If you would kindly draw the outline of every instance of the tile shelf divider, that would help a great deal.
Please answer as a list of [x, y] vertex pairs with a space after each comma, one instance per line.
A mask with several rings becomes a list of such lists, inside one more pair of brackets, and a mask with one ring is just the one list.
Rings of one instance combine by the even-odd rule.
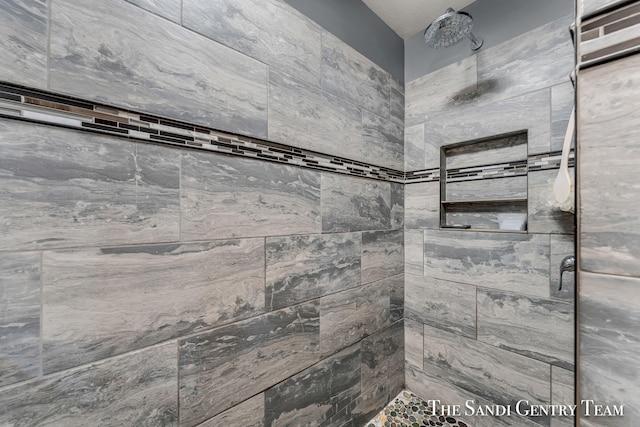
[[528, 199], [524, 198], [505, 198], [503, 199], [480, 199], [458, 200], [446, 200], [440, 203], [448, 205], [469, 204], [481, 204], [514, 203], [526, 203]]

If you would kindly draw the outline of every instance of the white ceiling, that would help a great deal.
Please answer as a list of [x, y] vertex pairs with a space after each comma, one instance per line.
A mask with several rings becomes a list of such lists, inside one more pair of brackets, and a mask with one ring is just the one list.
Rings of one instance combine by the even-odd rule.
[[447, 8], [451, 7], [458, 11], [476, 0], [362, 0], [365, 4], [402, 38], [406, 39], [423, 30], [434, 20], [445, 13]]

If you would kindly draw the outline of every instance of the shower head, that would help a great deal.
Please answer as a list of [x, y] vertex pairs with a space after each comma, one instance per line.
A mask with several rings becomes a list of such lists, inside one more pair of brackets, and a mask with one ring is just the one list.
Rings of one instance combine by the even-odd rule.
[[458, 42], [466, 36], [471, 40], [471, 49], [475, 51], [482, 47], [483, 41], [481, 38], [476, 38], [471, 32], [473, 24], [473, 19], [468, 13], [457, 11], [449, 7], [445, 14], [441, 16], [428, 26], [424, 33], [425, 43], [430, 46], [436, 48], [448, 47]]

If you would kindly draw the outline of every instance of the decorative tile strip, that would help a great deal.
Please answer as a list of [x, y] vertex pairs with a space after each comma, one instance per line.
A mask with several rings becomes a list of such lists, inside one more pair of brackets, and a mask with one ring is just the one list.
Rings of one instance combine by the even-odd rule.
[[440, 168], [429, 169], [409, 172], [405, 172], [405, 183], [427, 182], [438, 181], [440, 180]]
[[25, 88], [10, 84], [0, 83], [0, 117], [24, 120], [74, 129], [155, 143], [212, 151], [221, 154], [246, 157], [312, 169], [399, 183], [404, 183], [404, 172], [331, 155], [240, 135], [147, 114], [107, 106], [92, 102]]
[[[528, 159], [528, 167], [529, 171], [556, 169], [560, 167], [562, 152], [558, 151], [559, 152], [554, 152], [530, 156]], [[575, 167], [575, 151], [571, 150], [569, 157], [568, 166], [571, 167]]]
[[527, 160], [512, 162], [501, 164], [461, 168], [451, 169], [447, 170], [447, 182], [455, 182], [497, 178], [527, 175]]

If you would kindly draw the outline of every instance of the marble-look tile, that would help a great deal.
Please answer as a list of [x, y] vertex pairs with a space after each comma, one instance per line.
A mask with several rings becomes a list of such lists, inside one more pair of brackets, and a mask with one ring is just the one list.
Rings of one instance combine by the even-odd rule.
[[526, 199], [528, 193], [527, 180], [527, 176], [519, 176], [515, 177], [510, 177], [494, 179], [489, 179], [469, 181], [453, 182], [446, 184], [446, 201], [469, 200], [476, 200], [480, 199], [485, 200], [508, 199]]
[[6, 0], [0, 3], [0, 80], [2, 80], [38, 88], [47, 88], [47, 82], [48, 1], [49, 0]]
[[550, 235], [550, 296], [553, 298], [568, 301], [575, 301], [575, 281], [576, 273], [573, 271], [564, 273], [562, 277], [562, 290], [559, 290], [560, 280], [560, 266], [562, 261], [566, 256], [575, 255], [574, 235]]
[[[640, 291], [640, 279], [594, 274], [581, 272], [579, 278], [579, 344], [579, 374], [580, 399], [589, 399], [608, 404], [625, 405], [624, 418], [616, 417], [601, 417], [592, 425], [630, 427], [640, 418], [640, 376], [637, 368], [640, 351]], [[583, 417], [582, 421], [590, 420]]]
[[[528, 232], [535, 233], [574, 234], [575, 230], [575, 215], [569, 212], [565, 212], [554, 206], [555, 200], [553, 193], [553, 186], [558, 173], [557, 169], [552, 170], [532, 171], [528, 173]], [[575, 174], [574, 169], [570, 167], [569, 171], [571, 175]]]
[[369, 283], [400, 274], [403, 272], [404, 231], [400, 230], [384, 231], [362, 232], [362, 284]]
[[403, 377], [404, 373], [403, 370], [404, 358], [404, 326], [402, 321], [395, 323], [389, 327], [366, 338], [361, 341], [362, 362], [361, 371], [361, 378], [363, 386], [367, 388], [367, 385], [382, 382], [388, 382], [391, 376], [396, 375], [400, 372]]
[[527, 150], [527, 132], [521, 132], [512, 135], [493, 137], [491, 139], [453, 148], [447, 149], [446, 154], [446, 165], [447, 169], [452, 169], [512, 162], [526, 160], [528, 155]]
[[578, 8], [578, 16], [584, 16], [588, 14], [591, 14], [614, 4], [624, 2], [621, 0], [577, 0]]
[[211, 2], [196, 0], [183, 0], [183, 22], [184, 26], [249, 56], [288, 73], [316, 86], [320, 86], [321, 50], [321, 30], [319, 26], [285, 2], [280, 0], [226, 0]]
[[[552, 387], [551, 388], [551, 404], [556, 405], [575, 405], [575, 373], [552, 365], [551, 370]], [[550, 421], [550, 427], [575, 427], [575, 417], [559, 417], [552, 417]]]
[[405, 232], [405, 247], [404, 251], [405, 257], [405, 273], [422, 276], [424, 272], [424, 231], [420, 230], [413, 230], [407, 229]]
[[526, 297], [521, 295], [479, 288], [477, 299], [477, 340], [541, 361], [568, 369], [574, 369], [574, 358], [575, 313], [573, 304], [545, 299]]
[[565, 16], [498, 45], [489, 49], [480, 51], [477, 56], [478, 78], [478, 86], [491, 82], [491, 88], [478, 99], [481, 104], [514, 97], [543, 88], [567, 82], [570, 74], [574, 67], [574, 49], [568, 29], [573, 20], [573, 16]]
[[404, 277], [403, 273], [398, 275], [384, 280], [390, 287], [390, 322], [392, 323], [404, 318]]
[[322, 31], [322, 61], [321, 70], [322, 88], [327, 91], [363, 108], [384, 117], [389, 117], [390, 111], [390, 75], [380, 67], [332, 34], [326, 31]]
[[266, 309], [273, 310], [360, 285], [361, 281], [361, 237], [359, 233], [347, 233], [343, 234], [309, 235], [266, 238]]
[[406, 301], [405, 316], [409, 319], [472, 338], [476, 337], [476, 286], [408, 274], [405, 277], [405, 289]]
[[[411, 171], [427, 169], [426, 163], [425, 150], [433, 148], [430, 146], [426, 146], [424, 131], [424, 124], [420, 124], [404, 128], [404, 171]], [[439, 147], [436, 147], [435, 154], [430, 149], [430, 158], [437, 159], [437, 162], [430, 162], [430, 167], [439, 167]]]
[[420, 369], [423, 369], [424, 357], [424, 353], [423, 324], [419, 322], [412, 320], [409, 318], [404, 318], [404, 334], [405, 356], [405, 360], [406, 364], [410, 364]]
[[251, 159], [213, 155], [209, 153], [187, 152], [182, 153], [181, 238], [194, 240], [293, 234], [316, 233], [320, 231], [320, 173], [313, 171]]
[[169, 148], [135, 143], [114, 138], [15, 121], [0, 120], [0, 213], [3, 225], [0, 229], [0, 250], [51, 248], [89, 244], [113, 244], [170, 241], [178, 239], [179, 198], [179, 153]]
[[40, 371], [40, 306], [41, 302], [40, 287], [40, 253], [6, 253], [0, 254], [0, 332], [0, 340], [2, 344], [0, 348], [0, 387], [29, 379], [38, 375]]
[[398, 125], [404, 128], [405, 116], [405, 102], [404, 85], [397, 80], [393, 76], [390, 79], [390, 119], [393, 123]]
[[[68, 94], [87, 97], [98, 101], [221, 129], [263, 138], [267, 138], [267, 66], [242, 54], [121, 0], [89, 0], [79, 3], [72, 0], [56, 0], [51, 16], [50, 64], [50, 89]], [[96, 23], [110, 31], [96, 31]]]
[[243, 427], [265, 427], [265, 396], [263, 392], [253, 397], [198, 425], [198, 427], [242, 426]]
[[323, 355], [332, 354], [389, 325], [390, 321], [390, 292], [392, 284], [388, 279], [320, 298], [320, 347]]
[[[569, 82], [551, 87], [551, 151], [561, 151], [563, 148], [564, 140], [572, 110], [574, 106], [574, 89], [571, 82]], [[572, 148], [575, 148], [575, 138], [572, 144]]]
[[384, 383], [380, 383], [367, 389], [363, 389], [362, 393], [355, 402], [352, 412], [352, 423], [349, 425], [358, 426], [365, 426], [367, 422], [373, 418], [378, 412], [384, 408], [394, 395], [391, 394], [388, 385]]
[[363, 111], [362, 123], [363, 133], [363, 161], [369, 163], [388, 168], [399, 170], [403, 170], [404, 162], [404, 153], [403, 126], [395, 123], [387, 119], [367, 111]]
[[424, 326], [424, 356], [425, 370], [430, 376], [448, 380], [454, 386], [494, 403], [508, 405], [522, 399], [529, 400], [531, 404], [548, 404], [550, 399], [550, 372], [549, 365], [505, 350], [435, 328]]
[[[528, 155], [550, 152], [551, 92], [548, 88], [539, 91], [481, 106], [471, 106], [454, 111], [437, 115], [425, 123], [425, 141], [435, 147], [453, 143], [467, 141], [525, 130], [528, 134]], [[428, 160], [427, 167], [436, 167], [440, 164], [431, 166]], [[464, 122], [464, 126], [459, 125]]]
[[362, 144], [362, 112], [359, 108], [344, 100], [307, 83], [272, 69], [269, 72], [269, 90], [268, 133], [270, 140], [327, 154], [331, 154], [355, 160], [362, 160], [363, 153]]
[[390, 203], [391, 207], [390, 212], [391, 220], [391, 229], [404, 229], [404, 202], [405, 198], [404, 191], [405, 187], [404, 184], [396, 183], [390, 183]]
[[424, 272], [425, 276], [502, 290], [542, 297], [549, 297], [549, 235], [455, 231], [436, 231], [426, 230], [425, 235], [425, 243]]
[[325, 360], [276, 385], [265, 392], [265, 426], [316, 426], [331, 418], [355, 397], [360, 393], [360, 375], [361, 353], [359, 346], [353, 346]]
[[127, 0], [127, 1], [155, 14], [168, 19], [179, 24], [181, 23], [182, 14], [182, 10], [181, 6], [182, 0]]
[[407, 127], [426, 122], [431, 121], [435, 113], [441, 112], [456, 111], [465, 106], [474, 105], [477, 94], [477, 55], [473, 55], [456, 63], [447, 66], [405, 84], [406, 109], [405, 114]]
[[409, 228], [422, 228], [433, 229], [439, 227], [440, 219], [439, 215], [440, 209], [440, 182], [432, 182], [412, 183], [405, 185], [405, 225]]
[[234, 406], [252, 396], [272, 386], [311, 365], [318, 360], [319, 332], [319, 308], [317, 301], [268, 313], [261, 316], [226, 326], [179, 341], [180, 349], [179, 365], [180, 425], [192, 426]]
[[0, 390], [0, 425], [21, 427], [40, 426], [134, 426], [178, 426], [176, 342], [170, 342], [165, 344], [122, 356], [26, 382]]
[[383, 230], [391, 228], [391, 188], [390, 183], [323, 172], [321, 180], [322, 218], [322, 232], [329, 232], [375, 230]]
[[264, 241], [260, 239], [221, 241], [210, 243], [174, 244], [47, 252], [43, 256], [43, 365], [45, 374], [112, 356], [225, 323], [257, 314], [264, 310]]
[[590, 69], [582, 74], [578, 102], [581, 107], [578, 118], [579, 148], [579, 180], [581, 224], [581, 265], [583, 270], [619, 275], [640, 276], [640, 215], [640, 186], [635, 178], [640, 160], [640, 127], [634, 125], [640, 122], [640, 109], [630, 108], [640, 96], [640, 78], [637, 72], [640, 67], [640, 56], [631, 56], [622, 60]]

